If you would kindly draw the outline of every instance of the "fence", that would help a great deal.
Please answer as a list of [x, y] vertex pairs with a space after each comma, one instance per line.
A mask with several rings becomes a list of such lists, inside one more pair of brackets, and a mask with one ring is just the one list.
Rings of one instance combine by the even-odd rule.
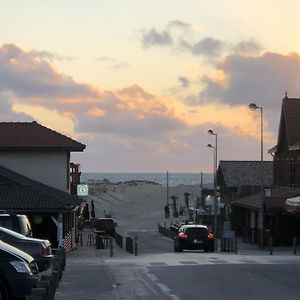
[[117, 245], [121, 248], [123, 248], [123, 236], [119, 234], [116, 232], [115, 235], [115, 240]]
[[134, 239], [130, 237], [126, 237], [126, 245], [125, 250], [130, 253], [136, 255], [138, 254], [138, 240], [136, 236]]
[[175, 235], [176, 235], [176, 231], [175, 230], [171, 230], [167, 228], [162, 226], [158, 223], [158, 232], [169, 238], [174, 239]]

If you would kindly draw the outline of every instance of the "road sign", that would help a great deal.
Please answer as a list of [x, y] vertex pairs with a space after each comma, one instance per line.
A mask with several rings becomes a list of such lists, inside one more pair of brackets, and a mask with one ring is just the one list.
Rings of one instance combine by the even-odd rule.
[[88, 185], [86, 184], [78, 184], [77, 187], [77, 195], [80, 196], [87, 196], [88, 194]]

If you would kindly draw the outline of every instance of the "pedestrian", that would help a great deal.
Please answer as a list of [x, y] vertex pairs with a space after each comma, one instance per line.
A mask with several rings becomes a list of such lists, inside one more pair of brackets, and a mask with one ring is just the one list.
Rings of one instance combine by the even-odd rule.
[[169, 204], [165, 205], [164, 210], [165, 214], [165, 218], [169, 218], [170, 211], [169, 210], [169, 205], [167, 205]]

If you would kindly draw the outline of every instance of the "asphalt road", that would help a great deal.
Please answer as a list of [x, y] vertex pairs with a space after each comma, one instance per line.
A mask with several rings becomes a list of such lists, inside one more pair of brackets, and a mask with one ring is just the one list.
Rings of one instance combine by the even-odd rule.
[[97, 250], [91, 247], [72, 253], [67, 259], [67, 267], [57, 292], [56, 299], [69, 300], [93, 299], [122, 300], [149, 300], [170, 299], [174, 300], [211, 299], [241, 300], [246, 299], [300, 299], [300, 256], [284, 255], [277, 256], [263, 255], [244, 255], [217, 253], [204, 253], [200, 251], [186, 251], [182, 253], [173, 253], [173, 242], [154, 231], [132, 231], [130, 235], [138, 237], [139, 245], [139, 255], [135, 256], [125, 253], [123, 249], [116, 249], [114, 257], [110, 258], [106, 250]]

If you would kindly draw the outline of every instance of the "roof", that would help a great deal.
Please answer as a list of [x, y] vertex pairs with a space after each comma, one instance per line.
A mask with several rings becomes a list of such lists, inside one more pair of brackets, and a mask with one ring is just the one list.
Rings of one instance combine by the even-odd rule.
[[[226, 187], [249, 186], [260, 186], [261, 182], [261, 161], [220, 161], [218, 168], [218, 177], [222, 173], [225, 183]], [[273, 161], [263, 161], [264, 171], [264, 186], [271, 186], [273, 182]]]
[[232, 205], [237, 206], [239, 206], [247, 208], [254, 210], [260, 210], [262, 201], [262, 197], [260, 193], [258, 194], [256, 194], [241, 198], [233, 202]]
[[35, 121], [31, 122], [0, 122], [0, 151], [25, 150], [48, 150], [71, 151], [83, 151], [86, 146], [66, 136], [41, 125]]
[[[286, 199], [300, 195], [300, 188], [295, 188], [279, 186], [274, 186], [272, 189], [272, 193], [271, 197], [264, 197], [264, 203], [266, 208], [269, 213], [285, 212], [285, 207]], [[233, 205], [248, 208], [254, 210], [260, 210], [262, 201], [262, 197], [261, 193], [256, 194], [241, 198], [233, 202]]]
[[23, 176], [1, 166], [0, 167], [0, 210], [4, 210], [20, 212], [42, 212], [47, 213], [60, 212], [73, 210], [80, 202], [80, 198], [71, 195], [66, 192], [62, 191], [56, 189]]
[[282, 106], [282, 110], [284, 114], [284, 118], [286, 127], [286, 133], [288, 145], [289, 147], [293, 147], [294, 145], [298, 145], [298, 149], [299, 149], [300, 137], [300, 117], [299, 119], [300, 111], [300, 99], [296, 98], [291, 98], [285, 97], [283, 100]]

